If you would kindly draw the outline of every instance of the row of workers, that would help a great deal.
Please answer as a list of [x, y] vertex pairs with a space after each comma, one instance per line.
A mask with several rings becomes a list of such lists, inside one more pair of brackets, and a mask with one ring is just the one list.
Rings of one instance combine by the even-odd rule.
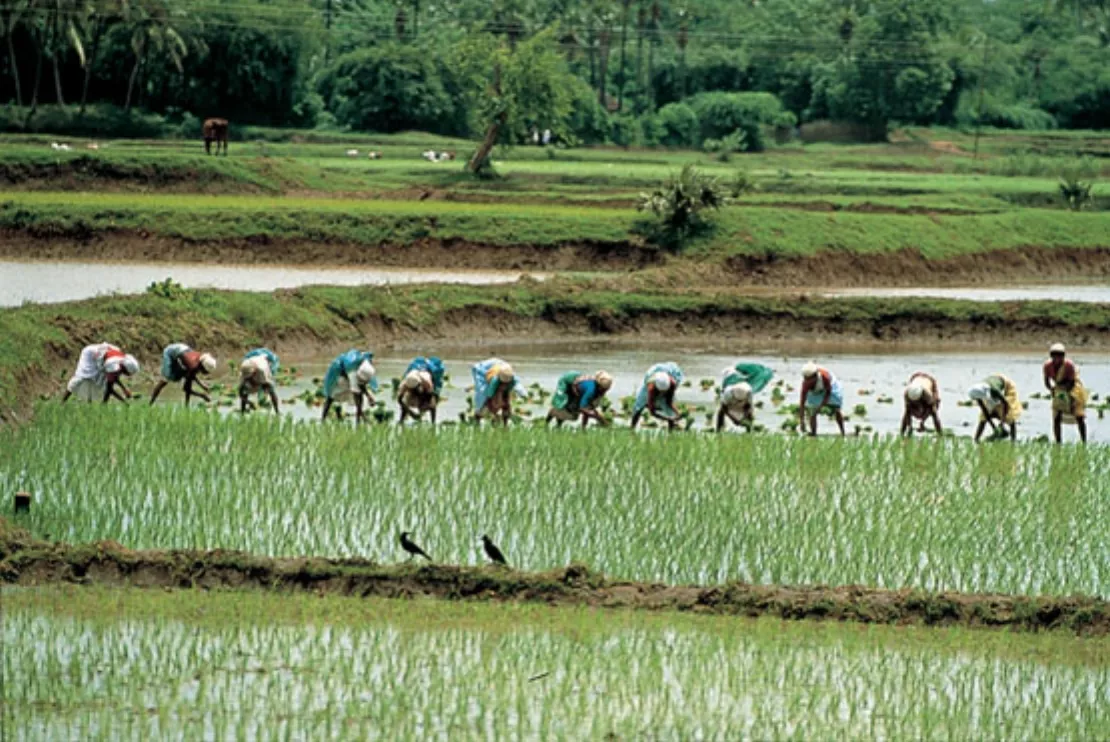
[[[121, 378], [138, 373], [138, 361], [111, 344], [103, 343], [85, 347], [62, 401], [74, 395], [90, 400], [131, 397]], [[335, 358], [325, 374], [323, 420], [334, 409], [338, 417], [343, 403], [355, 404], [357, 421], [363, 419], [364, 402], [372, 404], [379, 389], [372, 353], [352, 349]], [[591, 374], [572, 371], [560, 376], [546, 421], [558, 423], [580, 420], [583, 428], [591, 421], [607, 424], [597, 406], [612, 387], [613, 377], [604, 370]], [[1054, 435], [1059, 443], [1062, 423], [1076, 423], [1081, 439], [1086, 442], [1085, 408], [1088, 396], [1073, 362], [1067, 358], [1063, 344], [1050, 347], [1050, 357], [1043, 367], [1044, 382], [1052, 397]], [[761, 364], [741, 363], [724, 370], [715, 427], [719, 432], [728, 421], [740, 426], [750, 425], [754, 418], [754, 396], [766, 388], [774, 376], [773, 370]], [[493, 357], [472, 366], [475, 416], [506, 422], [511, 418], [513, 395], [525, 396], [523, 385], [510, 364]], [[398, 397], [401, 424], [407, 419], [421, 420], [427, 412], [434, 424], [445, 377], [444, 364], [436, 357], [417, 357], [409, 364], [399, 384]], [[980, 408], [980, 422], [974, 438], [979, 441], [987, 425], [1014, 440], [1022, 408], [1014, 382], [999, 372], [970, 388], [969, 397]], [[804, 367], [799, 402], [799, 424], [816, 436], [819, 413], [829, 411], [844, 436], [844, 396], [841, 381], [829, 370], [811, 362]], [[652, 366], [645, 375], [634, 403], [631, 424], [634, 429], [646, 413], [675, 428], [681, 417], [675, 405], [676, 391], [684, 381], [684, 371], [673, 361]], [[183, 382], [186, 406], [193, 396], [210, 402], [208, 385], [199, 377], [213, 373], [217, 359], [179, 342], [164, 348], [160, 379], [151, 394], [152, 405], [167, 384]], [[281, 411], [274, 382], [281, 363], [274, 351], [262, 347], [248, 352], [240, 362], [238, 391], [241, 411], [247, 412], [253, 394], [267, 395], [275, 412]], [[937, 433], [942, 433], [939, 384], [931, 374], [916, 371], [905, 386], [901, 433], [911, 435], [915, 419], [923, 432], [929, 419]]]

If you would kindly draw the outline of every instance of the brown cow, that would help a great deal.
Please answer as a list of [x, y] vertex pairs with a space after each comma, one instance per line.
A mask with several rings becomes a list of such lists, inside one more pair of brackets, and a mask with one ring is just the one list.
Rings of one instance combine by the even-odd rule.
[[206, 153], [211, 154], [211, 142], [216, 141], [216, 155], [220, 155], [221, 143], [223, 148], [223, 153], [226, 157], [228, 153], [228, 140], [229, 124], [228, 120], [219, 118], [211, 118], [204, 121], [203, 128], [203, 135]]

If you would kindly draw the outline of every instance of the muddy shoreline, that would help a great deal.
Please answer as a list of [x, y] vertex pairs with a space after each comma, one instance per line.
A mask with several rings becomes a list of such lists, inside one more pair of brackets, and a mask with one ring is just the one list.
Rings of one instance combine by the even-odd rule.
[[791, 259], [768, 254], [679, 258], [635, 241], [607, 243], [575, 241], [551, 245], [474, 243], [463, 239], [424, 239], [405, 244], [291, 240], [262, 236], [209, 240], [191, 240], [139, 231], [98, 231], [79, 234], [47, 234], [17, 230], [0, 230], [0, 259], [138, 262], [163, 262], [252, 265], [352, 266], [424, 269], [619, 272], [653, 269], [674, 282], [707, 287], [753, 287], [788, 288], [818, 284], [825, 288], [999, 286], [1029, 283], [1110, 280], [1110, 246], [1083, 248], [1033, 246], [931, 260], [915, 250], [865, 254], [839, 249]]
[[1110, 602], [1090, 597], [1029, 597], [992, 594], [931, 593], [919, 590], [888, 590], [855, 586], [764, 586], [737, 582], [716, 586], [680, 586], [612, 580], [577, 564], [548, 572], [532, 573], [489, 567], [462, 567], [443, 565], [383, 565], [360, 559], [266, 558], [233, 551], [166, 550], [132, 551], [110, 540], [79, 546], [43, 541], [0, 518], [0, 582], [27, 587], [60, 583], [164, 589], [253, 589], [365, 597], [512, 601], [622, 609], [687, 612], [754, 617], [767, 616], [791, 620], [829, 620], [875, 624], [982, 627], [1024, 631], [1064, 630], [1083, 636], [1103, 636], [1110, 632]]

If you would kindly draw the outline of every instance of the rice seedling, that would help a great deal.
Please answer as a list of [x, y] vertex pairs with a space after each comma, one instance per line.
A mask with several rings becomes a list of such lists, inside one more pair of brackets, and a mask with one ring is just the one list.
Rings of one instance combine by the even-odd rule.
[[15, 739], [218, 737], [489, 739], [703, 738], [1086, 739], [1101, 736], [1110, 724], [1110, 652], [1105, 641], [1056, 636], [988, 634], [955, 630], [874, 628], [522, 606], [324, 598], [253, 593], [171, 593], [72, 588], [5, 592], [4, 655], [7, 727]]
[[1110, 463], [1110, 449], [1052, 448], [1033, 444], [974, 447], [961, 440], [808, 440], [779, 436], [668, 435], [606, 430], [423, 428], [324, 426], [258, 416], [244, 418], [181, 408], [42, 405], [32, 426], [0, 433], [0, 492], [31, 491], [36, 507], [19, 520], [35, 532], [76, 543], [110, 538], [133, 548], [185, 547], [239, 549], [269, 555], [363, 556], [386, 562], [403, 560], [394, 542], [398, 529], [417, 530], [443, 563], [480, 564], [474, 536], [495, 527], [522, 569], [547, 569], [577, 560], [614, 577], [682, 583], [752, 582], [849, 584], [985, 592], [1107, 595], [1110, 570], [1110, 486], [1102, 474]]

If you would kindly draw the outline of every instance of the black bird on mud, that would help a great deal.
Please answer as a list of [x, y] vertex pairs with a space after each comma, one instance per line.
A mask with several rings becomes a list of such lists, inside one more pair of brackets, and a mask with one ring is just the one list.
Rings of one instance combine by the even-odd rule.
[[502, 552], [499, 548], [487, 535], [483, 534], [482, 539], [484, 551], [488, 557], [493, 563], [508, 566], [505, 558]]
[[431, 557], [418, 545], [411, 540], [409, 531], [400, 533], [400, 543], [402, 548], [409, 554], [411, 559], [417, 556], [421, 556], [430, 561], [432, 561]]

